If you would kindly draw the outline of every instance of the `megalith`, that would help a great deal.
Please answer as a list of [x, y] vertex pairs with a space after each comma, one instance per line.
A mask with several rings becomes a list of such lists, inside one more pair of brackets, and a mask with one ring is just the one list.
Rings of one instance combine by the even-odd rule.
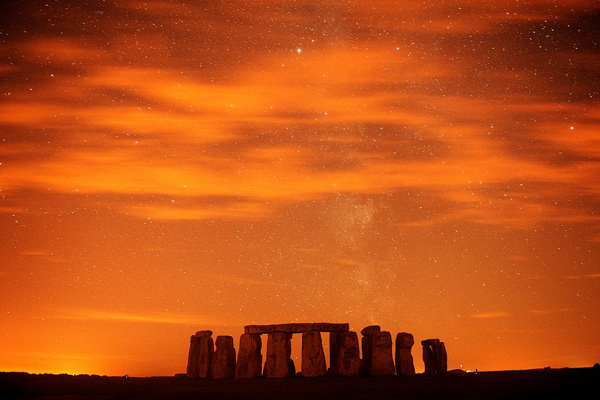
[[188, 356], [188, 360], [186, 376], [189, 378], [198, 378], [198, 364], [200, 344], [200, 338], [193, 334], [190, 339], [190, 346]]
[[212, 331], [206, 330], [204, 331], [199, 331], [192, 335], [190, 339], [190, 345], [188, 357], [188, 361], [186, 375], [189, 378], [198, 378], [199, 374], [198, 373], [199, 360], [200, 356], [201, 342], [201, 337], [208, 337], [212, 336]]
[[200, 339], [200, 348], [198, 362], [198, 378], [211, 378], [212, 374], [212, 362], [214, 351], [214, 342], [212, 337], [208, 336], [202, 336]]
[[395, 369], [392, 354], [392, 340], [390, 332], [384, 331], [383, 331], [369, 335], [372, 337], [371, 356], [371, 367], [370, 374], [378, 376], [385, 375], [394, 375]]
[[362, 357], [362, 361], [361, 365], [362, 373], [369, 376], [371, 369], [371, 364], [372, 358], [371, 354], [372, 340], [372, 334], [381, 332], [380, 326], [376, 325], [372, 325], [364, 328], [361, 331], [362, 339], [361, 337]]
[[396, 338], [395, 361], [396, 371], [397, 375], [402, 376], [415, 375], [414, 361], [411, 353], [411, 349], [414, 344], [414, 339], [413, 334], [402, 332], [397, 334]]
[[237, 358], [235, 377], [237, 379], [253, 379], [261, 376], [262, 366], [262, 344], [260, 334], [242, 334], [240, 337], [240, 341]]
[[333, 346], [333, 351], [330, 350], [330, 362], [333, 374], [341, 376], [355, 376], [359, 375], [360, 367], [360, 355], [358, 337], [356, 332], [340, 332], [330, 334], [335, 337], [330, 338], [330, 346]]
[[287, 332], [273, 332], [268, 334], [266, 362], [264, 368], [264, 375], [267, 377], [279, 378], [292, 376], [296, 373], [292, 367], [291, 352], [291, 340], [292, 334]]
[[315, 377], [327, 375], [327, 370], [324, 352], [323, 350], [321, 333], [318, 331], [307, 331], [302, 333], [302, 358], [301, 371], [303, 377]]
[[437, 339], [428, 339], [421, 342], [423, 349], [423, 359], [425, 366], [425, 374], [435, 374], [440, 375], [447, 372], [447, 355], [444, 343]]
[[212, 377], [215, 379], [231, 379], [235, 377], [236, 367], [236, 354], [233, 337], [229, 336], [217, 336], [215, 344], [216, 348], [213, 358], [212, 365]]
[[392, 353], [392, 341], [390, 332], [385, 331], [381, 331], [379, 326], [371, 326], [364, 328], [361, 332], [362, 336], [363, 360], [362, 366], [364, 375], [393, 375], [395, 371], [394, 363]]

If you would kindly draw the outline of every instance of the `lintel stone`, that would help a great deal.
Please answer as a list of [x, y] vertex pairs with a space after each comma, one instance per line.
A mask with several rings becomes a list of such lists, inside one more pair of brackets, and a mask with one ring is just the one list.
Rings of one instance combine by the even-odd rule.
[[286, 324], [256, 325], [249, 325], [244, 327], [244, 332], [247, 334], [263, 334], [276, 332], [291, 333], [300, 333], [308, 331], [331, 332], [345, 332], [349, 331], [349, 324], [345, 323], [341, 324], [337, 323], [290, 323]]

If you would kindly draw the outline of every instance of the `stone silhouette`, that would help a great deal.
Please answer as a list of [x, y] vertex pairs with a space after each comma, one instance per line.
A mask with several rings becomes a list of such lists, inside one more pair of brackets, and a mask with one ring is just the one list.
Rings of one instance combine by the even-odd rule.
[[237, 379], [253, 379], [261, 376], [262, 366], [262, 342], [259, 334], [243, 334], [240, 338], [240, 342], [238, 352], [235, 377]]
[[412, 347], [414, 344], [413, 334], [402, 332], [397, 334], [396, 338], [395, 361], [397, 375], [404, 376], [415, 375], [414, 361], [411, 352]]
[[321, 333], [318, 331], [306, 331], [302, 333], [302, 364], [301, 366], [302, 376], [307, 377], [312, 377], [323, 376], [327, 374], [327, 370], [324, 352], [323, 350]]
[[291, 340], [292, 334], [285, 332], [273, 332], [268, 334], [267, 353], [264, 371], [265, 376], [270, 378], [274, 377], [279, 378], [294, 376], [295, 372], [291, 362]]
[[361, 369], [361, 373], [365, 375], [369, 375], [371, 370], [371, 361], [372, 359], [371, 354], [371, 350], [372, 344], [370, 340], [370, 336], [375, 333], [379, 333], [381, 331], [380, 326], [376, 325], [372, 325], [364, 328], [361, 331], [362, 339], [361, 337], [362, 356]]
[[190, 339], [190, 346], [189, 350], [188, 359], [187, 371], [186, 376], [190, 378], [199, 378], [199, 364], [201, 349], [201, 337], [212, 337], [212, 331], [206, 330], [204, 331], [199, 331], [192, 335]]
[[207, 379], [212, 377], [212, 360], [214, 352], [214, 342], [212, 336], [202, 336], [200, 339], [200, 348], [198, 362], [198, 377]]
[[437, 339], [428, 339], [421, 342], [423, 349], [423, 359], [425, 366], [425, 374], [433, 374], [440, 375], [447, 372], [447, 355], [444, 343]]
[[215, 344], [216, 344], [216, 348], [212, 362], [212, 377], [215, 379], [231, 379], [235, 377], [236, 367], [236, 354], [233, 337], [229, 336], [217, 336]]
[[381, 332], [372, 334], [371, 361], [371, 367], [370, 374], [378, 376], [383, 375], [394, 375], [395, 369], [392, 354], [392, 340], [390, 332], [382, 331]]
[[[360, 350], [357, 332], [349, 331], [349, 324], [323, 323], [289, 323], [291, 324], [249, 325], [244, 327], [244, 333], [240, 338], [237, 360], [232, 336], [218, 336], [214, 343], [211, 330], [198, 331], [191, 337], [186, 376], [190, 378], [239, 379], [251, 379], [263, 376], [271, 378], [281, 378], [294, 376], [296, 372], [294, 363], [291, 359], [291, 339], [293, 334], [302, 332], [302, 375], [306, 377], [324, 376], [328, 373], [323, 349], [321, 332], [329, 332], [330, 352], [330, 375], [347, 376], [356, 376], [360, 374], [377, 376], [398, 374], [406, 376], [416, 374], [411, 350], [415, 342], [412, 334], [404, 332], [397, 333], [395, 355], [392, 354], [392, 338], [390, 332], [384, 331], [377, 325], [368, 326], [361, 330], [362, 360], [360, 356]], [[444, 343], [437, 339], [422, 340], [425, 373], [439, 375], [447, 372], [447, 357]], [[261, 334], [268, 334], [266, 359], [263, 365]]]
[[254, 334], [266, 334], [275, 332], [294, 333], [302, 333], [308, 331], [331, 332], [343, 332], [349, 330], [349, 324], [345, 323], [344, 324], [326, 323], [291, 323], [287, 324], [259, 325], [249, 325], [244, 327], [244, 332]]
[[379, 326], [373, 325], [365, 328], [360, 332], [363, 336], [362, 340], [363, 354], [363, 373], [367, 375], [394, 375], [395, 369], [392, 354], [392, 343], [391, 334], [385, 331], [381, 331]]
[[331, 372], [333, 375], [346, 376], [355, 376], [359, 375], [361, 365], [358, 337], [356, 332], [339, 332], [330, 334], [330, 358]]

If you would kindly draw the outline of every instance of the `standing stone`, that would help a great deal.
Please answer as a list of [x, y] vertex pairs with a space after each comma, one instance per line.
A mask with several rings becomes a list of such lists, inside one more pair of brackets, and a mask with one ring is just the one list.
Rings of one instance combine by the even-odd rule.
[[411, 353], [411, 349], [414, 344], [414, 339], [412, 334], [402, 332], [397, 334], [396, 339], [396, 346], [395, 357], [396, 371], [399, 376], [415, 375], [414, 361]]
[[436, 362], [436, 367], [438, 374], [443, 374], [447, 372], [447, 354], [444, 342], [440, 342], [432, 346], [433, 351]]
[[294, 372], [291, 367], [291, 333], [283, 332], [274, 332], [268, 334], [267, 351], [267, 357], [264, 368], [264, 375], [267, 377], [274, 377], [278, 378], [294, 376]]
[[340, 332], [334, 335], [337, 337], [332, 341], [335, 345], [335, 349], [333, 352], [334, 357], [331, 362], [333, 372], [340, 376], [355, 376], [359, 375], [360, 365], [359, 343], [356, 332]]
[[428, 339], [421, 342], [423, 349], [423, 359], [425, 366], [425, 374], [435, 374], [440, 375], [447, 372], [447, 355], [444, 343], [439, 341], [439, 339]]
[[201, 340], [202, 337], [210, 337], [213, 331], [205, 330], [203, 331], [199, 331], [195, 334], [191, 336], [190, 341], [190, 347], [188, 357], [188, 361], [186, 377], [190, 378], [198, 378], [198, 365], [200, 356]]
[[198, 378], [198, 364], [200, 348], [200, 338], [193, 334], [190, 339], [190, 345], [188, 357], [187, 371], [186, 376], [189, 378]]
[[217, 379], [231, 379], [235, 377], [236, 367], [236, 350], [235, 352], [233, 337], [229, 336], [217, 336], [216, 341], [216, 349], [212, 363], [212, 378]]
[[262, 357], [261, 351], [262, 349], [262, 344], [260, 334], [242, 334], [240, 338], [240, 342], [237, 359], [235, 377], [237, 379], [251, 379], [261, 377]]
[[364, 328], [361, 331], [362, 338], [361, 339], [362, 354], [361, 369], [361, 374], [366, 375], [370, 375], [372, 357], [371, 353], [372, 343], [372, 334], [380, 332], [380, 327], [376, 325], [372, 325]]
[[392, 341], [390, 332], [382, 331], [383, 332], [374, 333], [370, 335], [372, 347], [371, 348], [371, 367], [370, 374], [375, 376], [388, 375], [394, 375], [395, 369], [392, 354]]
[[326, 375], [327, 371], [325, 358], [322, 343], [321, 335], [319, 331], [307, 331], [302, 333], [302, 377], [314, 377]]
[[363, 336], [362, 341], [362, 346], [363, 356], [361, 370], [364, 375], [393, 375], [395, 370], [392, 353], [392, 345], [391, 334], [380, 330], [380, 326], [373, 325], [364, 328], [361, 332]]
[[212, 362], [214, 351], [214, 342], [212, 337], [206, 336], [200, 337], [200, 349], [198, 363], [198, 377], [207, 379], [212, 377]]
[[328, 374], [333, 376], [337, 375], [337, 369], [338, 347], [338, 338], [339, 332], [331, 332], [329, 335], [329, 343], [330, 361], [330, 365], [329, 369]]

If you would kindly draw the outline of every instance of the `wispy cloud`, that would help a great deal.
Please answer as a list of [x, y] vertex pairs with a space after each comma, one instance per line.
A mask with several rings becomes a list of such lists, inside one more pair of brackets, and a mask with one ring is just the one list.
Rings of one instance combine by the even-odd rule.
[[195, 315], [176, 312], [150, 313], [146, 314], [134, 312], [127, 312], [109, 311], [97, 309], [83, 309], [71, 308], [52, 313], [51, 318], [70, 320], [87, 321], [104, 321], [136, 323], [192, 325], [200, 325], [215, 326], [222, 325], [223, 321], [217, 318], [200, 315]]
[[507, 312], [501, 311], [495, 311], [493, 312], [484, 312], [475, 314], [471, 314], [471, 318], [480, 319], [489, 319], [506, 318], [510, 316], [511, 316], [511, 314]]

